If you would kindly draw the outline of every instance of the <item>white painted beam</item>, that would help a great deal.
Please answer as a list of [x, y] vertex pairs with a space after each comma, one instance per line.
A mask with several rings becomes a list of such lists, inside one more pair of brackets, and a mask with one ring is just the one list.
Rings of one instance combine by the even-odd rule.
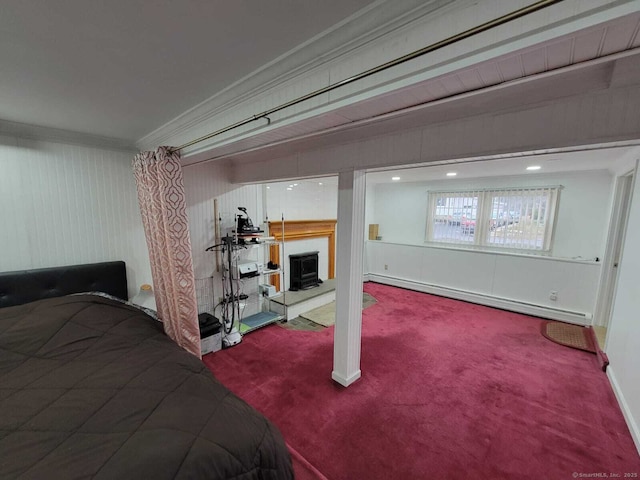
[[337, 280], [336, 297], [336, 322], [334, 334], [334, 365], [332, 375], [333, 380], [346, 387], [360, 378], [361, 331], [362, 321], [362, 276], [364, 245], [363, 238], [365, 211], [365, 172], [360, 170], [339, 173], [338, 192], [338, 215], [336, 273]]
[[[450, 2], [425, 1], [421, 7], [392, 21], [387, 16], [391, 8], [396, 9], [405, 2], [378, 1], [373, 18], [388, 19], [380, 28], [364, 28], [365, 35], [325, 52], [323, 45], [335, 42], [336, 32], [325, 36], [320, 44], [296, 49], [290, 53], [308, 55], [308, 51], [323, 52], [313, 60], [300, 63], [293, 58], [283, 57], [272, 66], [270, 76], [260, 69], [139, 140], [138, 146], [178, 145], [280, 104], [284, 99], [291, 100], [291, 92], [298, 91], [307, 93], [448, 37], [454, 32], [473, 27], [530, 3], [526, 1], [487, 0], [483, 2], [465, 1]], [[336, 120], [326, 118], [339, 108], [439, 77], [521, 50], [525, 51], [545, 42], [553, 42], [562, 37], [637, 13], [640, 0], [566, 0], [516, 22], [512, 22], [468, 40], [419, 58], [402, 66], [385, 71], [339, 90], [269, 116], [272, 122], [262, 121], [224, 134], [189, 148], [182, 152], [185, 164], [219, 156], [209, 151], [253, 137], [258, 133], [271, 132], [318, 116], [321, 123]], [[342, 26], [351, 29], [362, 24], [357, 23]], [[443, 5], [434, 10], [435, 4]]]
[[[622, 142], [637, 142], [640, 129], [640, 84], [626, 87], [606, 89], [502, 111], [492, 105], [485, 114], [439, 123], [434, 123], [417, 126], [421, 118], [410, 115], [385, 121], [375, 126], [377, 135], [349, 141], [350, 132], [334, 132], [321, 138], [309, 148], [299, 144], [289, 156], [280, 156], [273, 149], [265, 149], [252, 155], [251, 161], [234, 162], [231, 175], [235, 183], [249, 183], [271, 181], [280, 178], [296, 178], [334, 174], [341, 169], [350, 168], [366, 169], [502, 155], [510, 153]], [[399, 125], [406, 125], [406, 130], [395, 129]], [[384, 133], [384, 128], [392, 133]]]

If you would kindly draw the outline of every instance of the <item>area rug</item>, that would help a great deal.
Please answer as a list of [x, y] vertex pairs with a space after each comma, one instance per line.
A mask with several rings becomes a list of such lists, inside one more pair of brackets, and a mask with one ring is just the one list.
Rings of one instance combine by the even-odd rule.
[[596, 354], [597, 348], [593, 340], [593, 337], [589, 329], [581, 326], [552, 321], [547, 321], [542, 323], [541, 332], [544, 337], [558, 344]]
[[[335, 324], [335, 310], [336, 304], [335, 301], [314, 309], [306, 313], [300, 315], [302, 318], [323, 326], [328, 327]], [[367, 293], [363, 293], [363, 310], [377, 302], [374, 297]]]
[[277, 325], [285, 329], [291, 330], [308, 331], [312, 331], [317, 332], [325, 329], [326, 327], [309, 320], [299, 316], [295, 318], [285, 322], [278, 323]]

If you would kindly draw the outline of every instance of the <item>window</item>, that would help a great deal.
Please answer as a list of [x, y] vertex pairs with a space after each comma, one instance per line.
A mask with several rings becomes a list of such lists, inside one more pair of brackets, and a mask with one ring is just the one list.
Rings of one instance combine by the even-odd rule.
[[559, 187], [536, 187], [521, 189], [480, 190], [456, 192], [430, 192], [427, 237], [429, 242], [527, 250], [549, 251], [558, 197]]

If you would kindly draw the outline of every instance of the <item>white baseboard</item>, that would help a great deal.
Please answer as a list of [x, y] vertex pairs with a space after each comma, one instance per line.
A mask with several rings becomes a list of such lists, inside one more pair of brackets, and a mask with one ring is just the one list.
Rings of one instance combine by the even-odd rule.
[[353, 383], [361, 377], [361, 370], [357, 370], [356, 372], [347, 377], [345, 377], [339, 373], [335, 371], [332, 372], [332, 379], [341, 385], [347, 387]]
[[640, 456], [640, 428], [634, 418], [621, 390], [611, 365], [607, 367], [606, 373], [611, 385], [628, 427], [630, 431], [631, 435]]
[[369, 281], [437, 295], [516, 312], [581, 325], [590, 325], [590, 321], [585, 313], [551, 308], [530, 303], [457, 289], [430, 284], [384, 275], [370, 273], [366, 275]]

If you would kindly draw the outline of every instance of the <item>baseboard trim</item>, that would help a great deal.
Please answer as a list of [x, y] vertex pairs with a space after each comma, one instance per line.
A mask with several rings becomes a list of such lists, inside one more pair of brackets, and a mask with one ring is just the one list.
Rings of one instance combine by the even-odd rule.
[[623, 414], [623, 416], [630, 431], [633, 440], [639, 455], [640, 455], [640, 428], [636, 422], [623, 394], [621, 390], [613, 369], [610, 364], [605, 372], [609, 380], [618, 403]]
[[585, 313], [550, 308], [544, 306], [472, 292], [464, 290], [445, 287], [383, 275], [368, 273], [369, 281], [408, 289], [483, 305], [487, 306], [550, 319], [562, 321], [579, 325], [589, 325], [590, 321]]
[[358, 370], [349, 376], [345, 377], [339, 373], [334, 370], [331, 375], [332, 379], [341, 385], [347, 387], [353, 383], [357, 380], [361, 378], [361, 370]]

